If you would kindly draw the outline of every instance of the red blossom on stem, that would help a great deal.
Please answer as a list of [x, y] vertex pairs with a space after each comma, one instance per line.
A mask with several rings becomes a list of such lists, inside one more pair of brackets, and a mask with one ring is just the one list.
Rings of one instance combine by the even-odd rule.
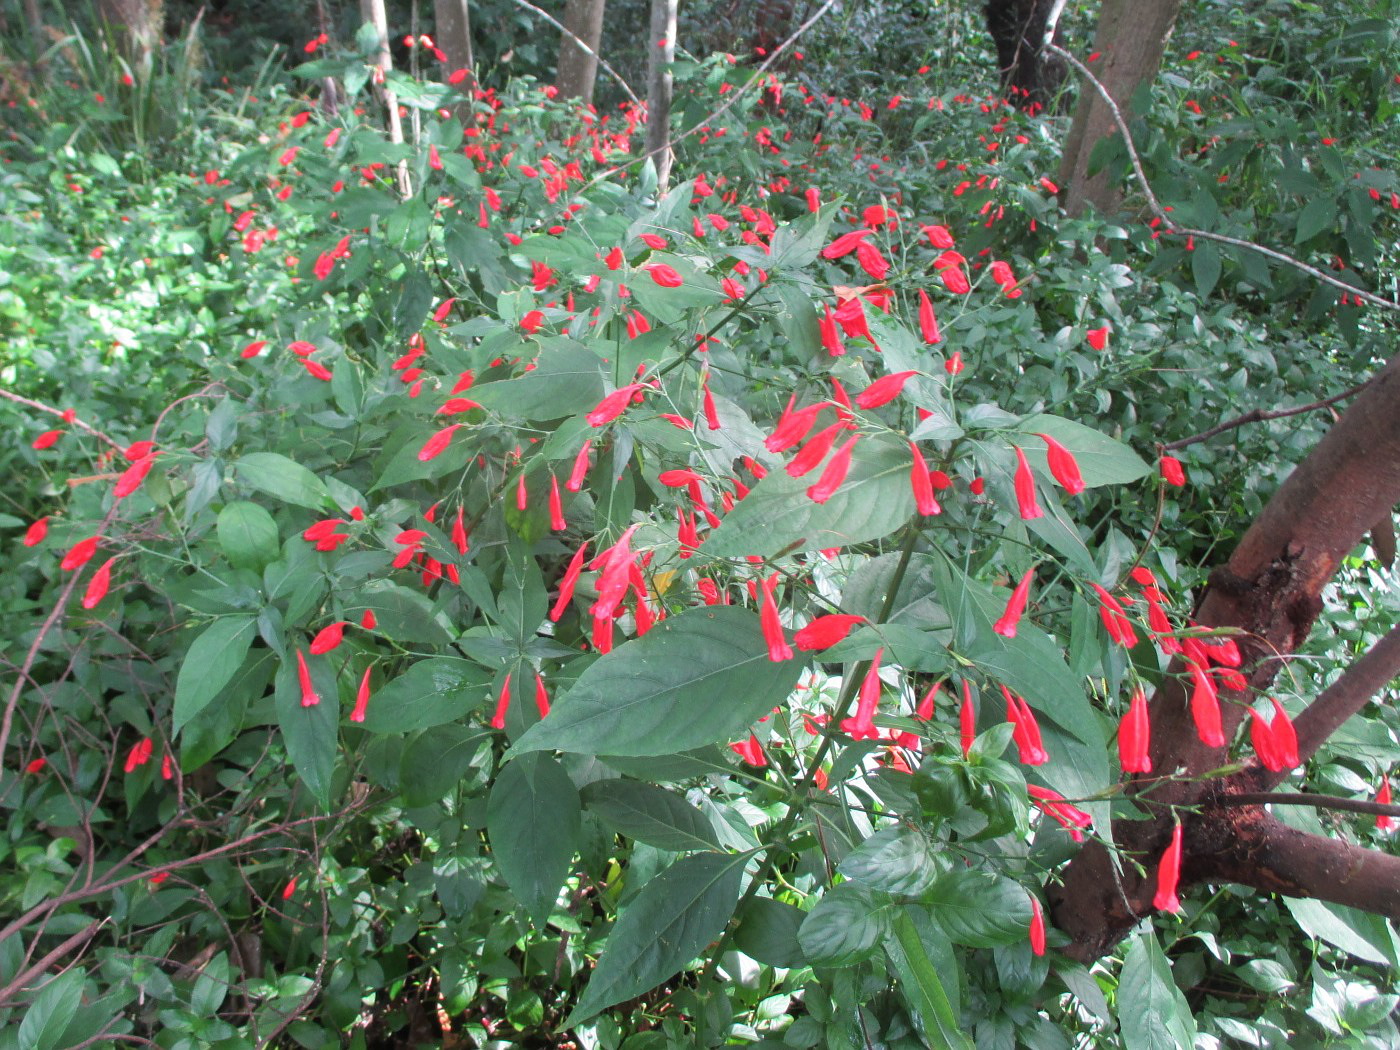
[[840, 727], [854, 739], [874, 739], [880, 735], [873, 722], [881, 691], [881, 684], [878, 673], [883, 651], [882, 646], [875, 654], [860, 688], [856, 712], [854, 716], [843, 719]]
[[1042, 517], [1044, 513], [1038, 502], [1034, 476], [1023, 450], [1018, 446], [1013, 446], [1017, 459], [1017, 467], [1014, 478], [1014, 486], [1020, 517], [1024, 520], [1032, 520]]
[[760, 583], [762, 595], [760, 614], [761, 625], [770, 660], [776, 662], [784, 661], [792, 658], [794, 654], [786, 640], [779, 613], [774, 597], [778, 576], [774, 574]]
[[498, 696], [493, 716], [489, 724], [494, 729], [501, 730], [505, 728], [505, 716], [511, 697], [511, 674], [507, 672]]
[[844, 443], [831, 458], [824, 469], [817, 483], [807, 490], [808, 497], [818, 503], [824, 503], [831, 497], [844, 481], [849, 468], [852, 451], [859, 437], [858, 433]]
[[1128, 710], [1120, 722], [1118, 741], [1121, 768], [1124, 773], [1150, 773], [1152, 768], [1149, 752], [1150, 742], [1150, 720], [1145, 694], [1140, 687], [1134, 691]]
[[1041, 433], [1036, 435], [1046, 443], [1048, 464], [1051, 474], [1062, 487], [1072, 495], [1076, 495], [1085, 490], [1085, 484], [1081, 477], [1077, 461], [1065, 446], [1049, 435]]
[[864, 616], [848, 614], [829, 614], [818, 617], [795, 633], [793, 640], [798, 649], [805, 651], [820, 651], [835, 645], [846, 637], [856, 624], [864, 622]]
[[349, 717], [349, 721], [358, 723], [363, 722], [366, 716], [368, 703], [370, 699], [370, 679], [372, 666], [366, 668], [358, 687], [356, 702]]
[[1181, 863], [1183, 830], [1181, 824], [1177, 823], [1174, 828], [1171, 841], [1161, 857], [1158, 867], [1157, 888], [1153, 903], [1157, 909], [1175, 913], [1180, 910], [1180, 902], [1177, 893]]
[[1027, 604], [1030, 587], [1034, 574], [1034, 568], [1027, 570], [1013, 591], [1002, 616], [993, 627], [994, 633], [1009, 637], [1016, 637], [1018, 625]]
[[976, 739], [976, 712], [973, 702], [970, 683], [965, 677], [961, 682], [962, 697], [959, 710], [960, 744], [962, 753], [965, 760], [969, 757], [971, 748]]
[[304, 653], [298, 648], [296, 652], [298, 667], [298, 674], [301, 693], [301, 706], [305, 708], [315, 706], [320, 703], [320, 697], [316, 691]]

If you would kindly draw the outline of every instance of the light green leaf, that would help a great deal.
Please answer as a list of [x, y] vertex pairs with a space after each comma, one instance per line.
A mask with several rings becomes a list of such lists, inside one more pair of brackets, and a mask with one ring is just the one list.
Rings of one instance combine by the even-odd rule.
[[888, 932], [894, 906], [887, 895], [854, 883], [842, 883], [829, 890], [806, 917], [798, 933], [798, 939], [806, 960], [815, 965], [846, 966], [872, 956]]
[[995, 947], [1015, 943], [1025, 938], [1029, 927], [1030, 907], [1025, 891], [1014, 881], [985, 871], [956, 867], [939, 875], [919, 900], [931, 913], [938, 927], [954, 943], [972, 947]]
[[1295, 236], [1295, 244], [1302, 244], [1330, 227], [1336, 222], [1338, 215], [1338, 207], [1332, 195], [1324, 193], [1315, 196], [1304, 206], [1299, 215]]
[[904, 988], [906, 997], [914, 1007], [922, 1026], [927, 1045], [938, 1050], [972, 1050], [974, 1044], [961, 1030], [958, 1018], [935, 968], [906, 909], [901, 911], [893, 918], [891, 935], [886, 942], [886, 949]]
[[[1076, 459], [1086, 487], [1131, 483], [1149, 474], [1152, 468], [1128, 446], [1086, 425], [1057, 416], [1042, 414], [1027, 418], [1020, 426], [1028, 434], [1047, 434], [1065, 446]], [[1050, 476], [1043, 442], [1034, 438], [1022, 446], [1032, 464], [1045, 476]]]
[[72, 969], [47, 981], [26, 1010], [17, 1033], [16, 1046], [22, 1050], [54, 1050], [63, 1045], [63, 1035], [81, 1004], [85, 973], [83, 969]]
[[1132, 939], [1120, 976], [1115, 1005], [1125, 1050], [1176, 1050], [1193, 1047], [1196, 1028], [1188, 1003], [1172, 979], [1170, 965], [1158, 944], [1153, 930], [1146, 930]]
[[1313, 899], [1298, 899], [1285, 897], [1284, 902], [1302, 930], [1310, 936], [1327, 942], [1358, 958], [1394, 967], [1400, 964], [1397, 958], [1397, 943], [1393, 929], [1385, 917]]
[[586, 807], [617, 833], [658, 848], [677, 852], [716, 849], [720, 844], [708, 819], [679, 795], [657, 786], [629, 780], [610, 779], [597, 781], [586, 786], [582, 794]]
[[694, 608], [662, 622], [642, 637], [629, 641], [589, 666], [544, 720], [531, 727], [516, 743], [512, 753], [556, 749], [580, 753], [635, 756], [668, 754], [738, 737], [749, 725], [789, 696], [807, 663], [800, 659], [770, 662], [756, 614], [735, 605]]
[[598, 354], [582, 344], [566, 339], [554, 339], [545, 343], [539, 354], [535, 368], [514, 379], [475, 386], [464, 395], [509, 421], [558, 419], [590, 410], [603, 398], [602, 363]]
[[249, 616], [228, 616], [214, 621], [190, 645], [177, 677], [172, 717], [173, 732], [178, 734], [183, 726], [203, 710], [234, 676], [242, 665], [256, 633], [256, 618]]
[[824, 465], [802, 478], [792, 478], [783, 470], [772, 470], [724, 519], [720, 527], [706, 538], [701, 553], [715, 558], [738, 558], [753, 555], [768, 557], [795, 545], [804, 550], [827, 549], [880, 538], [896, 530], [913, 516], [914, 504], [910, 483], [911, 457], [908, 447], [881, 437], [865, 437], [855, 445], [846, 479], [825, 504], [815, 503], [806, 493], [819, 480]]
[[248, 453], [232, 464], [233, 471], [245, 485], [287, 503], [315, 510], [321, 510], [332, 504], [327, 488], [320, 478], [306, 467], [278, 453], [266, 452]]
[[578, 1005], [564, 1024], [568, 1028], [592, 1017], [604, 1009], [647, 992], [683, 969], [723, 932], [738, 900], [747, 854], [697, 853], [683, 857], [645, 885], [620, 915]]
[[943, 867], [932, 841], [918, 829], [900, 825], [882, 829], [868, 838], [840, 862], [839, 871], [848, 878], [870, 888], [894, 894], [913, 895], [921, 893], [931, 885]]
[[492, 788], [488, 804], [487, 826], [495, 861], [505, 881], [537, 926], [544, 926], [567, 873], [580, 837], [581, 819], [579, 794], [571, 779], [555, 759], [540, 753], [531, 753], [503, 766]]
[[229, 561], [235, 568], [248, 568], [260, 571], [266, 565], [278, 559], [280, 552], [277, 526], [270, 513], [260, 505], [246, 501], [236, 501], [226, 505], [217, 518], [217, 533], [220, 545]]

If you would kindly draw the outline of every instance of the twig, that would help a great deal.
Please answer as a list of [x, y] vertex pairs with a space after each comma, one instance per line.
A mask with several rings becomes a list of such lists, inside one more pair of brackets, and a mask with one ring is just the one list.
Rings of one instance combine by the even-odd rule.
[[1208, 240], [1256, 252], [1366, 301], [1393, 311], [1400, 311], [1400, 301], [1388, 299], [1356, 287], [1320, 269], [1284, 253], [1247, 240], [1178, 224], [1157, 198], [1146, 175], [1120, 108], [1106, 88], [1078, 58], [1057, 45], [1047, 42], [1044, 48], [1065, 60], [1091, 84], [1110, 111], [1129, 156], [1135, 176], [1141, 187], [1149, 208], [1170, 233]]
[[1287, 417], [1326, 407], [1360, 393], [1369, 383], [1369, 379], [1339, 394], [1304, 405], [1286, 409], [1272, 410], [1255, 409], [1235, 418], [1221, 423], [1201, 433], [1161, 445], [1162, 450], [1174, 450], [1207, 440], [1225, 431], [1256, 422]]
[[1303, 806], [1331, 810], [1352, 812], [1382, 816], [1400, 817], [1400, 805], [1303, 793], [1247, 792], [1221, 795], [1213, 804], [1224, 807], [1273, 804]]
[[71, 951], [88, 941], [104, 925], [110, 920], [105, 917], [94, 921], [87, 926], [70, 936], [41, 958], [18, 974], [0, 990], [0, 1003], [9, 1002], [14, 994], [28, 985], [34, 978], [48, 970], [48, 968]]
[[643, 102], [620, 75], [591, 47], [547, 12], [526, 0], [513, 0], [514, 3], [531, 11], [543, 18], [573, 40], [575, 44], [587, 54], [597, 60], [599, 64], [622, 88], [632, 102], [639, 107], [643, 107]]
[[[60, 417], [64, 417], [64, 410], [22, 396], [0, 387], [0, 396], [6, 399], [33, 409]], [[74, 418], [69, 425], [74, 426], [89, 433], [119, 450], [123, 450], [126, 446], [120, 444], [103, 432], [80, 419]]]

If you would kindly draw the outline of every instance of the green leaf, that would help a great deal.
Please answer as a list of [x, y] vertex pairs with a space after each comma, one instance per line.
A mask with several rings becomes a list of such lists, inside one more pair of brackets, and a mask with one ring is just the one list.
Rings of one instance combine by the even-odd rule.
[[242, 665], [256, 633], [256, 618], [249, 616], [229, 616], [216, 620], [191, 643], [177, 677], [172, 717], [173, 732], [178, 734], [183, 726], [203, 710], [234, 676]]
[[588, 667], [545, 719], [531, 727], [516, 743], [512, 753], [555, 749], [588, 754], [647, 756], [688, 750], [735, 737], [791, 693], [807, 664], [802, 660], [770, 662], [756, 614], [735, 605], [694, 608], [664, 621], [640, 638], [627, 642]]
[[596, 1015], [608, 1007], [643, 994], [680, 971], [722, 933], [738, 900], [747, 854], [696, 853], [682, 858], [646, 884], [619, 916], [580, 1001], [564, 1025], [568, 1028]]
[[754, 897], [741, 912], [734, 936], [735, 946], [753, 959], [770, 966], [792, 968], [803, 965], [805, 961], [798, 939], [798, 932], [808, 913], [798, 907], [767, 897]]
[[972, 947], [992, 947], [1008, 945], [1026, 939], [1031, 909], [1025, 891], [1013, 880], [984, 871], [957, 867], [940, 874], [929, 889], [920, 897], [920, 903], [929, 909], [938, 927], [954, 943]]
[[83, 969], [72, 969], [47, 981], [25, 1012], [17, 1033], [16, 1046], [21, 1050], [54, 1050], [64, 1044], [63, 1037], [69, 1024], [81, 1004], [85, 975]]
[[1222, 262], [1220, 250], [1215, 243], [1208, 241], [1201, 241], [1191, 253], [1191, 269], [1198, 296], [1203, 300], [1208, 298], [1218, 283], [1222, 272]]
[[1125, 1050], [1173, 1050], [1194, 1045], [1196, 1027], [1188, 1003], [1172, 979], [1170, 964], [1158, 944], [1153, 931], [1147, 930], [1132, 939], [1120, 976], [1115, 1005]]
[[408, 806], [426, 806], [438, 801], [450, 792], [472, 766], [479, 751], [491, 738], [491, 733], [449, 723], [428, 730], [410, 740], [404, 749], [400, 763], [400, 790]]
[[812, 965], [845, 966], [871, 957], [888, 932], [893, 910], [889, 896], [854, 883], [843, 883], [828, 891], [806, 917], [798, 933], [798, 939], [805, 957]]
[[1348, 907], [1311, 899], [1299, 899], [1284, 897], [1284, 903], [1301, 929], [1310, 936], [1327, 942], [1358, 958], [1394, 967], [1400, 964], [1397, 958], [1397, 941], [1390, 923], [1383, 917]]
[[510, 889], [539, 928], [546, 922], [567, 873], [580, 837], [581, 821], [579, 793], [564, 769], [550, 756], [534, 752], [503, 766], [490, 793], [487, 815], [487, 828], [496, 864]]
[[328, 807], [332, 774], [338, 749], [339, 698], [334, 672], [325, 656], [307, 656], [307, 662], [320, 702], [308, 707], [303, 706], [297, 663], [294, 656], [284, 660], [278, 670], [275, 680], [275, 708], [288, 756], [301, 780], [323, 808]]
[[432, 601], [419, 592], [383, 579], [377, 579], [362, 583], [355, 589], [356, 605], [373, 611], [377, 621], [376, 630], [391, 639], [407, 646], [440, 646], [449, 644], [453, 639], [436, 615]]
[[405, 733], [460, 720], [486, 701], [490, 672], [460, 658], [439, 657], [420, 661], [403, 674], [389, 682], [375, 693], [361, 727], [371, 732]]
[[333, 503], [324, 483], [311, 470], [281, 454], [269, 452], [248, 453], [232, 464], [233, 471], [245, 485], [287, 503], [315, 510], [322, 510]]
[[879, 830], [863, 842], [840, 862], [839, 871], [848, 878], [870, 888], [893, 894], [914, 895], [921, 893], [931, 885], [943, 867], [934, 843], [919, 830], [900, 825]]
[[[1046, 434], [1064, 445], [1075, 457], [1086, 487], [1131, 483], [1151, 473], [1152, 467], [1126, 445], [1084, 424], [1053, 415], [1041, 414], [1027, 418], [1020, 426], [1029, 434]], [[1022, 445], [1029, 459], [1046, 477], [1050, 475], [1043, 442], [1035, 441]]]
[[1295, 244], [1302, 244], [1332, 226], [1338, 218], [1338, 210], [1336, 202], [1332, 195], [1324, 193], [1313, 197], [1303, 208], [1299, 214], [1295, 236]]
[[954, 1050], [972, 1050], [974, 1044], [961, 1030], [958, 1018], [935, 968], [907, 911], [902, 909], [893, 919], [891, 935], [886, 942], [886, 949], [904, 988], [906, 997], [914, 1007], [922, 1025], [927, 1045], [934, 1048]]
[[708, 819], [679, 795], [657, 786], [629, 780], [610, 779], [593, 782], [584, 788], [583, 799], [586, 807], [614, 831], [657, 848], [676, 852], [716, 849], [720, 844]]
[[601, 360], [599, 355], [584, 345], [569, 339], [554, 338], [545, 342], [536, 361], [536, 367], [518, 378], [475, 386], [465, 395], [509, 421], [528, 420], [552, 420], [592, 410], [604, 395]]
[[226, 505], [217, 518], [217, 533], [220, 545], [229, 561], [235, 568], [248, 568], [260, 571], [266, 565], [278, 559], [280, 552], [277, 526], [269, 512], [258, 504], [246, 501], [236, 501]]
[[799, 544], [802, 550], [827, 549], [880, 538], [893, 532], [912, 517], [914, 504], [910, 482], [911, 456], [907, 446], [879, 437], [865, 437], [855, 445], [846, 479], [824, 505], [809, 499], [806, 491], [818, 481], [822, 467], [799, 479], [779, 470], [772, 470], [724, 519], [720, 527], [707, 537], [701, 550], [707, 557], [736, 558], [754, 555], [768, 557]]

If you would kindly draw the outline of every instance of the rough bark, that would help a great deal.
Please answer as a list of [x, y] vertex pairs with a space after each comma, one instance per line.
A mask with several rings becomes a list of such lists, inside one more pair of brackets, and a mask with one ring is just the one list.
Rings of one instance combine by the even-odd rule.
[[[1181, 5], [1181, 0], [1103, 0], [1093, 49], [1099, 56], [1090, 66], [1128, 120], [1132, 120], [1131, 98], [1139, 86], [1155, 77]], [[1117, 134], [1111, 111], [1094, 90], [1081, 91], [1059, 171], [1060, 184], [1064, 189], [1063, 205], [1070, 215], [1079, 215], [1089, 204], [1105, 215], [1116, 211], [1121, 201], [1121, 187], [1114, 173], [1102, 170], [1090, 176], [1090, 158], [1096, 144]]]
[[164, 12], [162, 0], [98, 0], [98, 10], [101, 17], [116, 32], [123, 55], [134, 71], [142, 77], [148, 76], [152, 67], [154, 52], [160, 44]]
[[474, 61], [470, 25], [469, 0], [434, 0], [435, 42], [446, 56], [449, 71], [466, 69], [474, 80]]
[[[568, 0], [562, 21], [566, 31], [562, 34], [556, 84], [559, 94], [566, 98], [577, 98], [585, 105], [591, 104], [595, 85], [605, 5], [605, 0]], [[579, 45], [579, 40], [587, 45], [587, 50]]]
[[673, 152], [668, 145], [673, 84], [671, 65], [674, 59], [678, 0], [652, 0], [648, 47], [648, 75], [646, 152], [651, 156], [658, 175], [658, 193], [665, 193], [673, 160]]
[[1066, 66], [1058, 57], [1045, 53], [1044, 44], [1054, 37], [1058, 20], [1067, 0], [988, 0], [985, 7], [987, 25], [996, 47], [1003, 92], [1019, 109], [1034, 113], [1054, 105], [1067, 72]]
[[[1321, 592], [1341, 562], [1379, 518], [1400, 502], [1400, 360], [1397, 356], [1379, 374], [1277, 492], [1226, 563], [1212, 574], [1209, 588], [1195, 618], [1206, 627], [1236, 627], [1244, 632], [1237, 639], [1251, 690], [1241, 695], [1222, 694], [1222, 723], [1226, 740], [1232, 739], [1252, 695], [1263, 692], [1308, 635], [1321, 609]], [[1317, 860], [1286, 867], [1276, 843], [1298, 841], [1260, 824], [1261, 854], [1242, 853], [1234, 835], [1220, 832], [1238, 818], [1209, 806], [1223, 791], [1256, 790], [1260, 783], [1253, 771], [1227, 781], [1207, 776], [1225, 762], [1225, 752], [1201, 743], [1190, 713], [1179, 660], [1151, 701], [1152, 765], [1160, 777], [1137, 778], [1133, 790], [1149, 819], [1115, 823], [1116, 845], [1148, 867], [1144, 878], [1129, 864], [1118, 871], [1109, 852], [1097, 844], [1086, 847], [1067, 868], [1062, 885], [1051, 892], [1054, 922], [1073, 939], [1068, 953], [1084, 961], [1097, 958], [1112, 948], [1152, 906], [1156, 863], [1179, 813], [1184, 824], [1185, 850], [1184, 882], [1229, 869], [1231, 881], [1287, 882], [1294, 894], [1350, 904], [1356, 893], [1337, 882], [1332, 864]], [[1358, 692], [1386, 682], [1400, 657], [1400, 643], [1388, 639], [1353, 668], [1357, 675], [1329, 699], [1330, 690], [1313, 702], [1320, 714], [1300, 717], [1308, 740], [1336, 725], [1339, 711], [1359, 708]], [[1400, 879], [1400, 866], [1370, 866], [1368, 872]], [[1351, 863], [1351, 847], [1336, 841], [1337, 863]], [[1256, 874], [1245, 878], [1252, 857]]]

